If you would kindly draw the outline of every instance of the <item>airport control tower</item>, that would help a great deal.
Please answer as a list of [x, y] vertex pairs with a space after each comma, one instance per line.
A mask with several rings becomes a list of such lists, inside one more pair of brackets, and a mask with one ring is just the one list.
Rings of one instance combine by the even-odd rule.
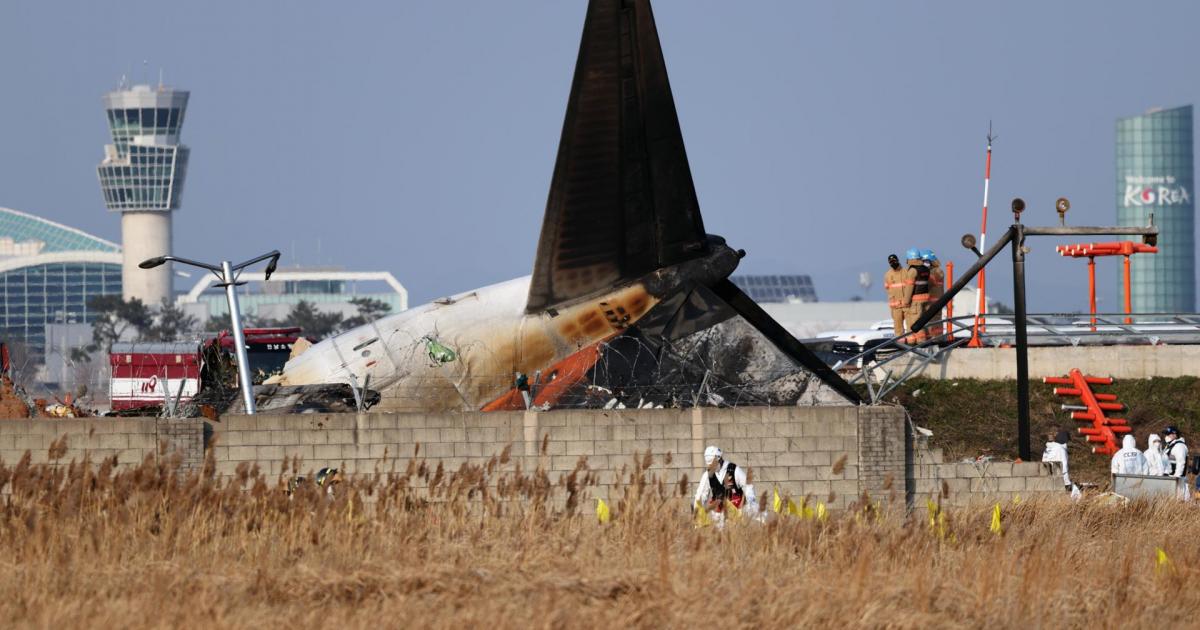
[[170, 254], [172, 241], [172, 212], [179, 207], [186, 171], [188, 148], [179, 143], [189, 92], [160, 86], [136, 85], [123, 87], [107, 94], [103, 98], [113, 143], [105, 146], [104, 159], [98, 167], [100, 185], [108, 210], [122, 214], [122, 240], [123, 248], [122, 285], [125, 299], [138, 298], [148, 305], [155, 306], [172, 297], [172, 270], [170, 264], [149, 270], [138, 269], [138, 263], [148, 258]]

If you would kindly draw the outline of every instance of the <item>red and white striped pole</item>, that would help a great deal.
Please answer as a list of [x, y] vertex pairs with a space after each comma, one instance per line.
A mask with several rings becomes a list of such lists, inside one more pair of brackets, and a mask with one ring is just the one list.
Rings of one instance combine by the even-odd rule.
[[[986, 313], [986, 285], [985, 270], [981, 269], [978, 275], [977, 288], [977, 308], [972, 337], [968, 345], [972, 347], [982, 347], [980, 336], [983, 326], [982, 316]], [[986, 235], [988, 204], [990, 181], [990, 172], [993, 136], [990, 121], [987, 139], [987, 144], [984, 193], [982, 215], [982, 223], [979, 247], [980, 251], [986, 251]]]

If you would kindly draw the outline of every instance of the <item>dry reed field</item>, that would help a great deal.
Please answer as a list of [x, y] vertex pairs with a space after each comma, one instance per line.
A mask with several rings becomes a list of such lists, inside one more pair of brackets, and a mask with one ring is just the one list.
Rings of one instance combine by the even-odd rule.
[[[939, 519], [924, 502], [910, 513], [861, 497], [855, 509], [819, 517], [780, 516], [765, 524], [733, 520], [723, 529], [696, 526], [679, 484], [668, 485], [653, 477], [649, 454], [632, 459], [611, 501], [611, 521], [600, 524], [588, 489], [596, 480], [582, 460], [576, 472], [559, 480], [519, 468], [502, 454], [484, 466], [446, 472], [411, 462], [406, 470], [346, 480], [332, 497], [304, 484], [289, 497], [286, 481], [245, 470], [234, 479], [178, 474], [169, 462], [116, 471], [110, 463], [0, 467], [5, 496], [0, 524], [0, 615], [9, 627], [687, 627], [1082, 627], [1195, 627], [1197, 617], [1200, 507], [1175, 503], [1119, 505], [1101, 498], [1029, 500], [1001, 505], [1000, 534], [991, 530], [994, 506], [947, 511]], [[772, 489], [758, 488], [770, 506]]]

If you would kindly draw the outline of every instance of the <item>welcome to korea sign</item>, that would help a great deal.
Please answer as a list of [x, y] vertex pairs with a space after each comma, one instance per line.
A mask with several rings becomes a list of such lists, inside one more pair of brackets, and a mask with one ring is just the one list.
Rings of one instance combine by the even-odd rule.
[[1191, 192], [1185, 186], [1178, 182], [1176, 177], [1168, 175], [1156, 176], [1126, 175], [1123, 202], [1123, 207], [1168, 206], [1174, 206], [1191, 204]]

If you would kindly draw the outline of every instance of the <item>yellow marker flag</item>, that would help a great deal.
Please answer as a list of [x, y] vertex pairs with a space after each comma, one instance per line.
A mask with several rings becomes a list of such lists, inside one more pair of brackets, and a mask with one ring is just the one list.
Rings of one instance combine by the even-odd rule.
[[797, 505], [792, 499], [788, 499], [786, 513], [791, 516], [801, 516], [801, 510]]
[[938, 517], [940, 511], [936, 502], [931, 499], [927, 499], [927, 510], [929, 521], [929, 525], [931, 529], [936, 528]]
[[828, 518], [828, 514], [824, 503], [819, 502], [816, 509], [816, 518], [820, 521], [824, 521]]
[[1012, 501], [1014, 505], [1020, 505], [1021, 501], [1021, 497], [1019, 494], [1015, 494]]
[[1168, 569], [1171, 567], [1171, 561], [1163, 548], [1157, 546], [1156, 551], [1156, 570], [1160, 571]]
[[998, 502], [994, 507], [990, 527], [990, 531], [997, 535], [1002, 535], [1001, 514], [1001, 507]]
[[611, 518], [611, 515], [609, 507], [603, 499], [597, 499], [596, 513], [599, 523], [604, 524], [609, 522]]
[[773, 510], [776, 514], [780, 513], [782, 508], [782, 501], [777, 489], [776, 487], [774, 490], [773, 505], [772, 503]]
[[695, 509], [696, 527], [707, 527], [712, 524], [707, 511], [698, 500], [695, 505]]

